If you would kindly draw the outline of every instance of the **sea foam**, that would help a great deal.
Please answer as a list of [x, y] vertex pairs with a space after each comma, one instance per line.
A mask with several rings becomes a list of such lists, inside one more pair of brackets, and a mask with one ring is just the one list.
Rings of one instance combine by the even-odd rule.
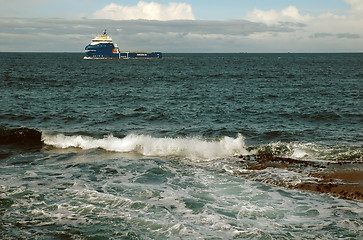
[[207, 160], [232, 156], [249, 154], [247, 150], [246, 150], [244, 137], [240, 134], [235, 138], [225, 136], [216, 140], [207, 140], [200, 137], [172, 138], [167, 137], [163, 138], [158, 138], [147, 135], [142, 135], [130, 134], [123, 138], [114, 137], [112, 134], [99, 139], [81, 135], [73, 136], [67, 136], [63, 134], [51, 135], [43, 133], [42, 135], [42, 139], [45, 144], [59, 148], [69, 148], [94, 149], [98, 148], [110, 151], [127, 153], [128, 152], [134, 152], [144, 156], [163, 157], [181, 157], [196, 160]]

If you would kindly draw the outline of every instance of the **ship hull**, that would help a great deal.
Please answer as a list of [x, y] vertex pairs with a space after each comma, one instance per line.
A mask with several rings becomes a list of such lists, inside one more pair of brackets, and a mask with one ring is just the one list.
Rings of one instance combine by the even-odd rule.
[[83, 59], [147, 59], [162, 58], [162, 53], [160, 52], [152, 52], [130, 51], [119, 51], [117, 47], [115, 47], [113, 43], [104, 43], [102, 44], [93, 45], [91, 44], [87, 46], [86, 45], [85, 51], [86, 55]]

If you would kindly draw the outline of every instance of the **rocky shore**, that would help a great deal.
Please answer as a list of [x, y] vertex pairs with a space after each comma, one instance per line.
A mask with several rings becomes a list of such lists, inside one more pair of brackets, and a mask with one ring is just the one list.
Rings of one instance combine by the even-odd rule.
[[[247, 171], [239, 171], [238, 174], [248, 179], [265, 182], [271, 184], [288, 188], [306, 190], [329, 194], [347, 199], [363, 201], [363, 162], [314, 162], [273, 156], [272, 154], [260, 154], [258, 155], [239, 156], [238, 164]], [[285, 180], [280, 181], [272, 180], [267, 177], [261, 177], [267, 169], [284, 169], [302, 176], [304, 176], [297, 181]]]

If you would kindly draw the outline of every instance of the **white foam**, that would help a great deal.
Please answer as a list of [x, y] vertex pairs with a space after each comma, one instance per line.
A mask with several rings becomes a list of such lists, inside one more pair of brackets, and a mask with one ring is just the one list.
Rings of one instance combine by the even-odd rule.
[[311, 143], [291, 143], [286, 145], [289, 148], [290, 152], [286, 153], [286, 157], [290, 157], [296, 159], [306, 159], [310, 161], [334, 161], [332, 162], [339, 161], [362, 161], [362, 150], [360, 146], [334, 146], [322, 145]]
[[266, 153], [271, 153], [275, 156], [291, 158], [300, 160], [315, 161], [330, 161], [334, 162], [339, 161], [355, 161], [362, 162], [363, 160], [362, 156], [363, 151], [361, 146], [337, 146], [327, 145], [315, 143], [293, 142], [288, 143], [280, 142], [275, 142], [265, 145], [261, 145], [250, 152], [253, 154]]
[[298, 148], [294, 148], [296, 149], [293, 149], [293, 153], [292, 153], [291, 157], [297, 159], [301, 159], [307, 156], [307, 153], [303, 150]]
[[130, 134], [123, 138], [118, 138], [110, 135], [100, 139], [80, 135], [74, 136], [66, 136], [62, 134], [50, 135], [43, 133], [42, 135], [42, 139], [45, 144], [60, 148], [68, 148], [72, 147], [84, 149], [93, 149], [100, 148], [108, 151], [121, 152], [135, 152], [144, 156], [165, 157], [182, 157], [190, 159], [202, 159], [206, 160], [234, 156], [234, 155], [249, 154], [245, 147], [244, 137], [240, 134], [235, 138], [225, 136], [217, 140], [206, 140], [199, 137], [175, 138], [171, 138], [167, 137], [163, 138], [157, 138], [147, 135], [142, 135]]

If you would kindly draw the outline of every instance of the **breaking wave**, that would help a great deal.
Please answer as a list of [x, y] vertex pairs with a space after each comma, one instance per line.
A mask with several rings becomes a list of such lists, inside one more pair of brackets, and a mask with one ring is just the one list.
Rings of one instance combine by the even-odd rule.
[[244, 137], [240, 134], [235, 138], [225, 136], [217, 140], [207, 140], [200, 137], [172, 138], [158, 138], [147, 135], [142, 135], [130, 134], [123, 138], [114, 137], [112, 134], [99, 139], [81, 135], [73, 136], [66, 136], [63, 134], [51, 135], [43, 133], [42, 135], [42, 139], [45, 144], [59, 148], [68, 148], [95, 149], [99, 148], [108, 151], [121, 152], [125, 153], [132, 152], [145, 156], [162, 157], [181, 157], [196, 160], [208, 160], [239, 155], [246, 155], [250, 153], [246, 150]]
[[135, 153], [143, 156], [162, 157], [179, 157], [196, 160], [208, 160], [245, 155], [261, 155], [270, 154], [273, 156], [291, 158], [299, 160], [316, 161], [341, 162], [363, 162], [363, 150], [362, 146], [339, 146], [323, 145], [311, 143], [291, 142], [287, 143], [281, 142], [275, 142], [265, 145], [247, 146], [243, 135], [239, 134], [234, 138], [226, 136], [215, 139], [206, 139], [202, 137], [177, 137], [173, 138], [169, 137], [159, 138], [141, 134], [130, 134], [122, 138], [109, 135], [102, 138], [97, 138], [81, 135], [67, 136], [63, 134], [49, 134], [30, 128], [23, 127], [11, 129], [0, 128], [0, 145], [9, 145], [23, 148], [24, 146], [39, 147], [44, 144], [58, 148], [103, 149], [107, 151], [126, 153]]
[[333, 162], [363, 162], [363, 150], [362, 146], [343, 146], [321, 145], [313, 143], [307, 143], [295, 142], [287, 143], [279, 142], [276, 142], [265, 145], [260, 145], [256, 146], [248, 147], [249, 152], [255, 155], [271, 154], [272, 156], [290, 158], [300, 160], [316, 161]]

